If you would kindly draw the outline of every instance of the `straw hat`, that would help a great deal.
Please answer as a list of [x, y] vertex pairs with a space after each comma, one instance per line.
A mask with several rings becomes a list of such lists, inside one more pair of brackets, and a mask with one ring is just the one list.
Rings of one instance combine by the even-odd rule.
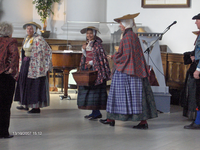
[[38, 24], [34, 22], [29, 22], [25, 24], [24, 23], [23, 27], [25, 30], [27, 25], [32, 25], [37, 26], [35, 27], [41, 29], [41, 26]]
[[143, 28], [138, 28], [137, 32], [143, 33], [146, 32]]
[[80, 31], [82, 34], [86, 33], [88, 29], [96, 30], [96, 31], [100, 33], [100, 31], [98, 30], [99, 29], [93, 26], [89, 26], [85, 28], [84, 28]]
[[139, 15], [141, 13], [137, 13], [135, 14], [131, 14], [125, 15], [119, 18], [116, 18], [113, 20], [119, 23], [121, 19], [122, 20], [129, 19], [133, 19]]
[[192, 33], [196, 35], [199, 35], [200, 31], [193, 31]]

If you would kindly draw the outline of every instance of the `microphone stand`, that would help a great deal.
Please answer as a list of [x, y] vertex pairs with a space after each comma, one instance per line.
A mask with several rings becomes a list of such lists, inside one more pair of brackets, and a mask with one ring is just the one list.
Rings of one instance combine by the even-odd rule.
[[161, 35], [147, 48], [144, 52], [145, 54], [146, 52], [148, 56], [147, 59], [148, 57], [147, 63], [149, 66], [149, 57], [152, 50], [155, 44], [158, 40], [161, 40], [163, 35], [169, 30], [172, 25], [168, 26], [163, 32], [162, 34], [161, 32]]

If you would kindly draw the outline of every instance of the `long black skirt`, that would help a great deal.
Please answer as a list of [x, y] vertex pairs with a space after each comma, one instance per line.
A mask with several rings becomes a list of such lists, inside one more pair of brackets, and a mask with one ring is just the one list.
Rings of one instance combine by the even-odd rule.
[[183, 116], [189, 117], [187, 118], [189, 119], [193, 119], [193, 121], [196, 117], [196, 110], [197, 106], [196, 99], [196, 79], [195, 79], [189, 74], [188, 73], [188, 77], [186, 81], [186, 85], [182, 93], [185, 96], [182, 96], [181, 103], [182, 101], [183, 111]]
[[0, 136], [8, 136], [9, 134], [9, 130], [8, 132], [10, 121], [10, 110], [13, 98], [14, 91], [15, 87], [15, 81], [11, 75], [2, 73], [1, 75], [0, 73]]
[[17, 84], [14, 101], [18, 101], [22, 104], [20, 105], [26, 105], [30, 108], [39, 108], [49, 106], [49, 95], [48, 84], [48, 80], [46, 76], [37, 78], [35, 79], [27, 78], [29, 66], [30, 59], [29, 57], [25, 57], [22, 62], [22, 65], [20, 71], [19, 78], [17, 82]]

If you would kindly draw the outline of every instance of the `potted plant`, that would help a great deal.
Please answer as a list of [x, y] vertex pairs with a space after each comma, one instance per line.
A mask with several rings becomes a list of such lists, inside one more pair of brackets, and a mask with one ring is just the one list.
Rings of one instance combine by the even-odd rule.
[[50, 33], [50, 31], [46, 31], [47, 23], [47, 17], [51, 16], [50, 15], [50, 14], [54, 15], [54, 12], [52, 10], [52, 5], [57, 2], [58, 3], [61, 1], [59, 0], [33, 0], [32, 3], [33, 4], [35, 4], [35, 8], [36, 8], [38, 13], [41, 18], [40, 20], [43, 24], [43, 30], [41, 30], [43, 38], [44, 37], [47, 35], [48, 36], [47, 38], [49, 37]]

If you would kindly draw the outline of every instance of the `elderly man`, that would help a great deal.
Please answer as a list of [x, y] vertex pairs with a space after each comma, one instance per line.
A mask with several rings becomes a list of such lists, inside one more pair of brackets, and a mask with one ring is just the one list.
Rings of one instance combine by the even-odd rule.
[[[196, 70], [193, 75], [196, 80], [196, 95], [197, 111], [197, 115], [195, 121], [190, 124], [191, 125], [184, 126], [185, 129], [200, 129], [200, 91], [199, 93], [200, 89], [200, 79], [199, 74], [200, 76], [200, 60], [199, 62], [200, 58], [200, 37], [199, 34], [195, 43], [195, 60], [197, 64], [197, 66]], [[200, 12], [199, 14], [193, 17], [192, 19], [197, 21], [194, 23], [196, 24], [198, 29], [200, 30]], [[200, 32], [199, 33], [200, 35]]]

